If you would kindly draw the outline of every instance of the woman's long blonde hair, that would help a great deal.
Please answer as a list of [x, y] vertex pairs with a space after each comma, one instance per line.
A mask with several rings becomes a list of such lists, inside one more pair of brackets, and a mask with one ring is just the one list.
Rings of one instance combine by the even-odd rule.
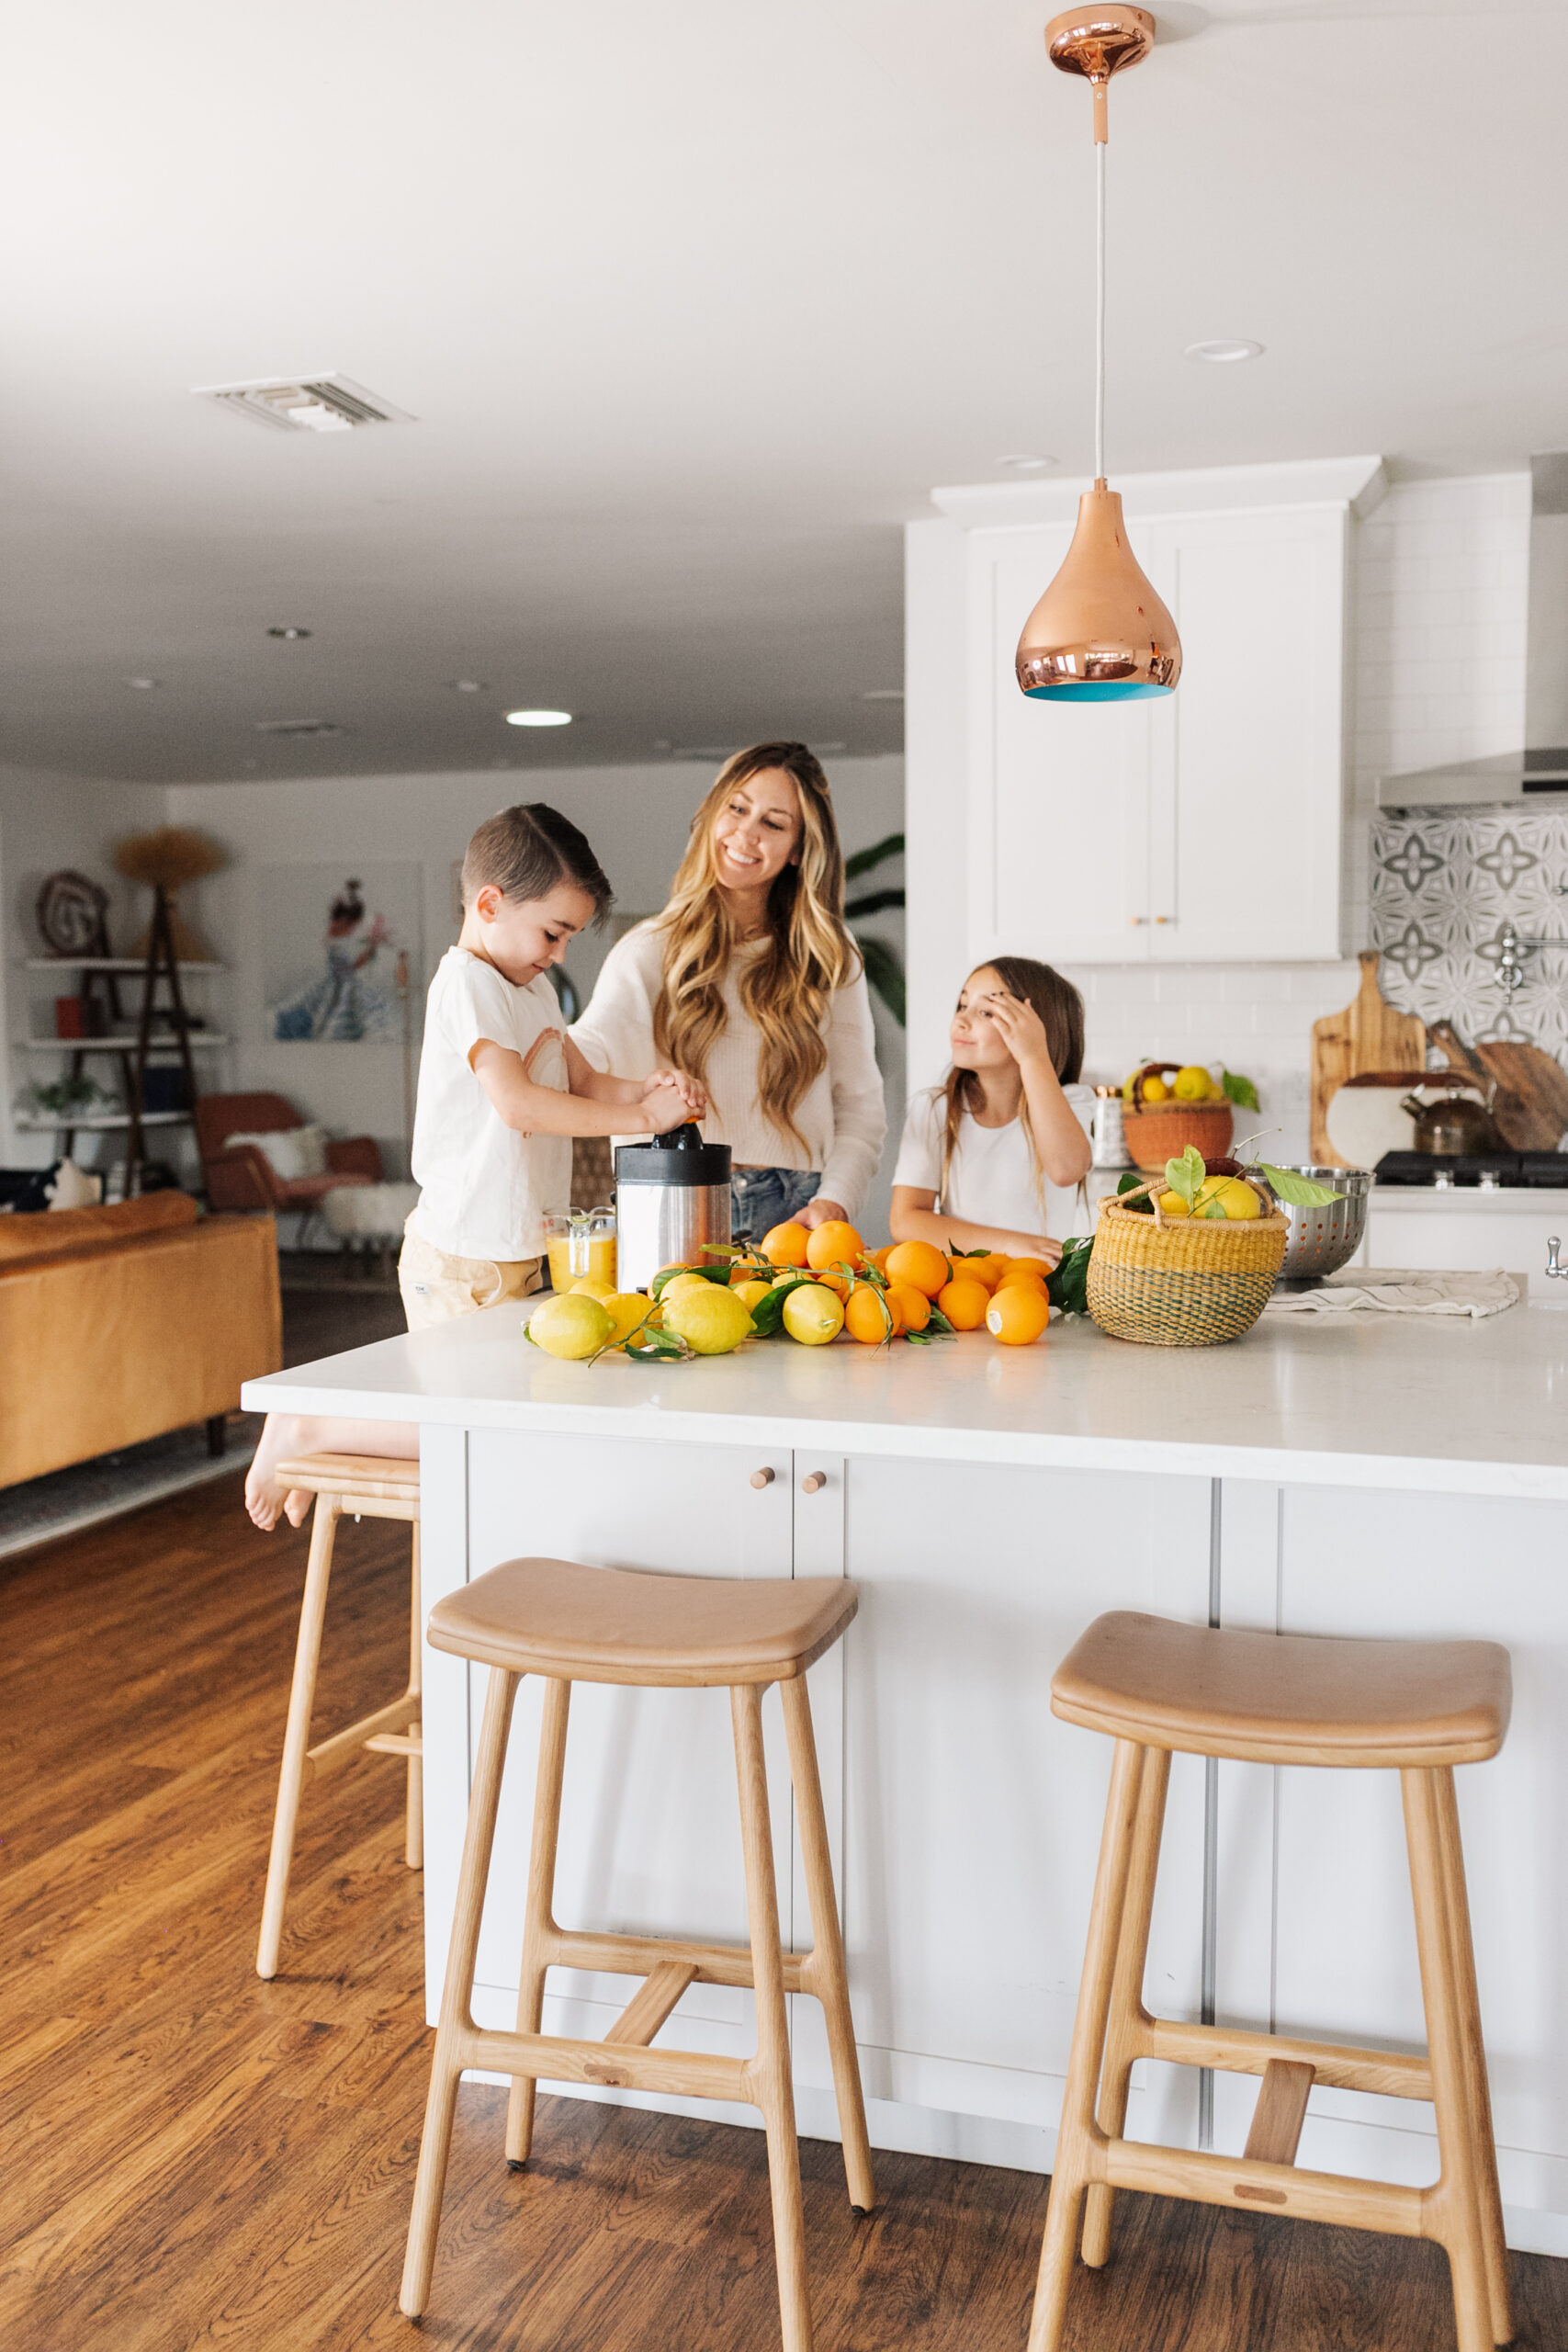
[[795, 741], [756, 744], [729, 759], [693, 818], [688, 844], [660, 922], [664, 932], [663, 980], [653, 1023], [660, 1056], [701, 1080], [708, 1056], [727, 1024], [722, 986], [738, 943], [727, 899], [717, 881], [714, 850], [714, 823], [731, 792], [766, 770], [784, 771], [796, 786], [802, 825], [795, 853], [771, 886], [766, 910], [766, 944], [739, 975], [739, 1000], [761, 1035], [757, 1099], [770, 1123], [802, 1149], [807, 1148], [793, 1115], [828, 1061], [822, 1027], [833, 992], [857, 975], [860, 958], [843, 922], [843, 862], [827, 775], [807, 747]]
[[[1084, 1003], [1079, 990], [1053, 967], [1025, 957], [999, 956], [975, 969], [994, 971], [1006, 993], [1030, 1004], [1043, 1022], [1053, 1068], [1061, 1084], [1072, 1084], [1081, 1078], [1084, 1046]], [[939, 1201], [944, 1199], [964, 1111], [976, 1109], [982, 1091], [978, 1073], [953, 1067], [938, 1093], [943, 1111]], [[1030, 1119], [1027, 1097], [1021, 1097], [1018, 1115], [1028, 1148], [1034, 1187], [1043, 1214], [1043, 1171]]]

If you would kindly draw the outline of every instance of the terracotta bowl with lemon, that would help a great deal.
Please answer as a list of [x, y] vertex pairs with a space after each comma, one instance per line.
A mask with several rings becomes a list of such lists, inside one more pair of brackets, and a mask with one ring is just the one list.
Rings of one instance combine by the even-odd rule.
[[1234, 1109], [1207, 1069], [1196, 1065], [1179, 1067], [1168, 1061], [1153, 1061], [1133, 1073], [1123, 1090], [1123, 1126], [1128, 1150], [1140, 1171], [1157, 1172], [1191, 1145], [1210, 1162], [1227, 1155], [1233, 1135]]

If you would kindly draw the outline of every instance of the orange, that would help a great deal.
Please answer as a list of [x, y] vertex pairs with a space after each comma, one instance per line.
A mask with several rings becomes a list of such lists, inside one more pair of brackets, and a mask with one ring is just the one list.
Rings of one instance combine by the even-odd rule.
[[900, 1326], [891, 1309], [885, 1307], [882, 1295], [874, 1285], [862, 1283], [852, 1292], [845, 1307], [844, 1328], [853, 1339], [866, 1344], [875, 1344], [897, 1336]]
[[1033, 1275], [1043, 1281], [1052, 1270], [1045, 1261], [1032, 1256], [1007, 1259], [998, 1281], [997, 1287], [1021, 1274]]
[[1023, 1345], [1037, 1340], [1045, 1329], [1051, 1314], [1048, 1302], [1043, 1292], [1037, 1292], [1028, 1283], [1013, 1283], [1001, 1285], [992, 1298], [985, 1319], [987, 1329], [1005, 1345]]
[[875, 1250], [865, 1253], [865, 1263], [869, 1266], [874, 1267], [886, 1276], [887, 1261], [895, 1245], [887, 1244]]
[[919, 1239], [897, 1244], [888, 1254], [885, 1272], [891, 1282], [908, 1284], [931, 1300], [952, 1280], [952, 1272], [945, 1255], [933, 1245]]
[[848, 1274], [831, 1270], [822, 1270], [816, 1272], [815, 1279], [818, 1283], [829, 1290], [842, 1302], [849, 1298], [855, 1279], [852, 1273]]
[[988, 1294], [997, 1287], [1009, 1263], [1003, 1252], [990, 1252], [982, 1257], [955, 1257], [953, 1261], [954, 1279], [977, 1282], [985, 1287]]
[[807, 1262], [807, 1247], [811, 1238], [806, 1227], [792, 1219], [775, 1227], [764, 1238], [761, 1245], [761, 1252], [774, 1266], [805, 1267]]
[[978, 1329], [985, 1321], [991, 1296], [984, 1283], [961, 1273], [937, 1295], [935, 1305], [955, 1329], [964, 1331]]
[[1020, 1272], [1004, 1275], [992, 1293], [993, 1297], [1009, 1289], [1019, 1288], [1034, 1291], [1042, 1295], [1047, 1295], [1045, 1276], [1027, 1272]]
[[[900, 1328], [914, 1333], [923, 1330], [930, 1319], [931, 1302], [924, 1291], [907, 1282], [895, 1282], [889, 1285], [886, 1295], [889, 1306], [898, 1319]], [[914, 1244], [902, 1247], [922, 1247], [926, 1245]]]
[[819, 1270], [840, 1261], [852, 1264], [859, 1261], [863, 1248], [862, 1238], [854, 1227], [844, 1220], [829, 1220], [810, 1232], [807, 1243], [806, 1261], [812, 1270]]

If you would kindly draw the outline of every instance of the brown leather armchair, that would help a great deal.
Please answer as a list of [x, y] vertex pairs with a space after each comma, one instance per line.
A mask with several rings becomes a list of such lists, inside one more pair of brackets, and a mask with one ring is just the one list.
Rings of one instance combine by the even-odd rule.
[[264, 1153], [254, 1145], [230, 1146], [228, 1138], [234, 1134], [272, 1133], [295, 1129], [306, 1124], [299, 1111], [284, 1098], [271, 1092], [201, 1096], [195, 1106], [194, 1120], [209, 1201], [215, 1211], [313, 1211], [326, 1193], [341, 1187], [379, 1183], [384, 1175], [377, 1140], [367, 1136], [327, 1141], [327, 1171], [291, 1179], [279, 1178]]

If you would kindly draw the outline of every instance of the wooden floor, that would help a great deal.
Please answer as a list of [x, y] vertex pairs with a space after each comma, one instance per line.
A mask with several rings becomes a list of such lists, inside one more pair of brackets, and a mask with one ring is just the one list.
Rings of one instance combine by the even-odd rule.
[[[418, 2337], [394, 2307], [431, 2042], [423, 2018], [419, 1881], [401, 1865], [401, 1769], [367, 1758], [307, 1799], [284, 1975], [265, 1986], [254, 1974], [254, 1946], [305, 1544], [254, 1533], [240, 1515], [237, 1480], [213, 1484], [0, 1566], [0, 2341], [8, 2352], [186, 2352], [198, 2346], [270, 2352], [428, 2345], [480, 2352], [762, 2352], [778, 2342], [761, 2134], [559, 2099], [543, 2103], [534, 2165], [513, 2177], [501, 2156], [502, 2093], [464, 2090], [431, 2309]], [[1454, 2343], [1445, 2262], [1432, 2247], [1125, 2198], [1112, 2266], [1076, 2279], [1067, 2337], [1075, 2352], [1443, 2352]], [[879, 2213], [858, 2221], [845, 2203], [836, 2148], [804, 2143], [808, 2238], [820, 2352], [1006, 2352], [1023, 2344], [1046, 2185], [1027, 2174], [881, 2155]], [[327, 1640], [323, 1703], [345, 1716], [398, 1686], [407, 1535], [369, 1522], [344, 1528]], [[1514, 2257], [1520, 2343], [1554, 2352], [1568, 2345], [1568, 2263]]]

